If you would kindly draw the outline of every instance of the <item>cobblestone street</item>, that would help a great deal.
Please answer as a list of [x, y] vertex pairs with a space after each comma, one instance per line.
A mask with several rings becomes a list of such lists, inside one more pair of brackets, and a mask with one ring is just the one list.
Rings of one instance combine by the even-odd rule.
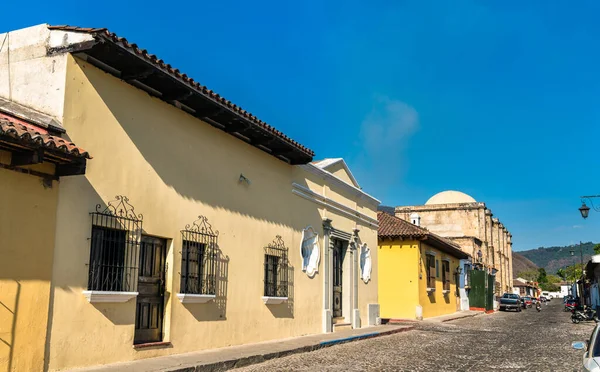
[[341, 371], [383, 370], [388, 371], [482, 371], [497, 370], [564, 371], [580, 370], [582, 353], [571, 349], [571, 341], [588, 339], [594, 326], [594, 321], [574, 325], [570, 320], [570, 313], [563, 311], [562, 299], [555, 299], [539, 313], [533, 308], [520, 312], [504, 312], [461, 319], [446, 323], [418, 322], [415, 330], [399, 334], [339, 345], [309, 353], [298, 354], [243, 368], [235, 371]]

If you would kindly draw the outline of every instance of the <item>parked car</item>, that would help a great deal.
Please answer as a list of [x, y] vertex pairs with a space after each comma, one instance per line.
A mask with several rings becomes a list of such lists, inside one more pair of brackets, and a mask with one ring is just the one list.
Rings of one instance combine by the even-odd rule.
[[594, 371], [598, 371], [600, 368], [600, 343], [599, 336], [600, 324], [597, 324], [593, 331], [589, 340], [587, 341], [576, 341], [572, 343], [572, 347], [577, 350], [585, 351], [582, 358], [582, 362], [583, 370], [589, 372]]
[[500, 311], [511, 310], [511, 309], [515, 310], [518, 312], [522, 311], [521, 304], [521, 300], [519, 296], [520, 295], [509, 293], [504, 293], [502, 297], [500, 299], [500, 305], [499, 307]]
[[542, 292], [542, 296], [548, 301], [550, 301], [553, 297], [553, 295], [549, 292]]
[[526, 296], [522, 298], [523, 302], [524, 308], [531, 308], [533, 304], [532, 298], [530, 296]]

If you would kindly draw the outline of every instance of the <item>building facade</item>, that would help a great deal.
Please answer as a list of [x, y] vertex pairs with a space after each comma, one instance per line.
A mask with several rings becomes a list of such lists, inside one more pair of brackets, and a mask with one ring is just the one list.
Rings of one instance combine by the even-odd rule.
[[512, 235], [500, 220], [494, 217], [490, 209], [482, 202], [478, 202], [469, 195], [456, 191], [444, 191], [433, 196], [424, 205], [414, 206], [399, 206], [395, 208], [395, 215], [407, 221], [416, 221], [421, 226], [436, 234], [454, 241], [460, 245], [462, 250], [472, 256], [474, 267], [484, 269], [489, 273], [495, 275], [495, 295], [499, 296], [506, 292], [512, 292]]
[[464, 275], [464, 261], [470, 257], [455, 243], [408, 222], [384, 212], [378, 212], [379, 228], [378, 234], [379, 250], [378, 260], [379, 264], [379, 299], [382, 319], [421, 319], [453, 313], [462, 309], [461, 291]]
[[[14, 316], [0, 315], [0, 334], [3, 339], [36, 339], [33, 344], [0, 344], [0, 368], [8, 364], [8, 370], [57, 370], [111, 363], [331, 331], [344, 327], [358, 328], [376, 324], [379, 317], [378, 294], [377, 199], [363, 192], [342, 158], [313, 162], [310, 150], [131, 43], [104, 30], [42, 25], [5, 34], [8, 45], [0, 55], [0, 96], [9, 103], [31, 108], [53, 119], [68, 134], [68, 138], [94, 156], [82, 169], [87, 152], [76, 153], [73, 163], [58, 168], [73, 175], [40, 187], [35, 176], [27, 181], [39, 196], [27, 197], [39, 216], [25, 225], [43, 226], [43, 234], [29, 234], [21, 227], [1, 231], [0, 238], [44, 253], [16, 250], [1, 263], [12, 269], [0, 272], [0, 300], [11, 305]], [[23, 186], [21, 171], [0, 171], [15, 179], [0, 186], [16, 195]], [[11, 208], [2, 208], [0, 218], [29, 217], [16, 199]], [[37, 327], [24, 329], [19, 324], [35, 314], [40, 314]], [[18, 355], [36, 355], [35, 366], [25, 364]], [[28, 272], [31, 288], [21, 284]]]

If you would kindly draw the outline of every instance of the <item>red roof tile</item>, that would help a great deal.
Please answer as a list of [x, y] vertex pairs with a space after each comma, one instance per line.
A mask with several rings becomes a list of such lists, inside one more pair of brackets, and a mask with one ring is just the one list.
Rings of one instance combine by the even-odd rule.
[[0, 140], [4, 137], [8, 137], [21, 142], [26, 145], [40, 146], [45, 149], [50, 150], [56, 150], [73, 157], [91, 159], [89, 153], [72, 143], [62, 138], [48, 134], [46, 130], [12, 120], [4, 116], [0, 118]]
[[84, 28], [75, 26], [63, 25], [57, 25], [55, 26], [48, 26], [48, 29], [75, 32], [83, 32], [91, 34], [95, 37], [102, 36], [139, 56], [156, 67], [168, 73], [174, 77], [184, 82], [191, 87], [197, 90], [206, 97], [225, 106], [236, 113], [274, 135], [284, 141], [292, 145], [312, 158], [315, 152], [288, 137], [284, 134], [260, 119], [211, 90], [195, 81], [191, 78], [152, 54], [148, 53], [147, 50], [139, 48], [137, 44], [131, 43], [125, 38], [120, 37], [104, 28]]
[[426, 229], [415, 225], [409, 222], [379, 210], [377, 214], [379, 224], [378, 231], [378, 238], [426, 240], [432, 245], [447, 253], [451, 254], [459, 258], [466, 258], [470, 256], [467, 253], [463, 252], [458, 244], [431, 232]]

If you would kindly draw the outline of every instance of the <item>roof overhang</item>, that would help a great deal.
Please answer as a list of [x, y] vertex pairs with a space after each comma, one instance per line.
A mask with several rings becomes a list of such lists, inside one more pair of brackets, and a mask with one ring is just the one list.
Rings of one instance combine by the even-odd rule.
[[11, 164], [2, 164], [2, 168], [24, 171], [22, 167], [46, 162], [55, 164], [56, 170], [54, 175], [43, 174], [39, 172], [28, 170], [24, 172], [44, 177], [49, 176], [56, 178], [63, 176], [84, 174], [86, 169], [86, 160], [91, 158], [88, 153], [67, 140], [52, 135], [30, 124], [0, 117], [0, 150], [11, 152]]
[[49, 49], [48, 54], [71, 53], [75, 56], [116, 77], [184, 111], [208, 124], [236, 137], [269, 154], [293, 165], [309, 163], [313, 158], [314, 152], [299, 144], [243, 109], [196, 82], [156, 57], [130, 43], [125, 38], [120, 38], [104, 29], [88, 29], [66, 26], [49, 26], [49, 30], [55, 30], [74, 33], [83, 33], [91, 35], [90, 39]]

